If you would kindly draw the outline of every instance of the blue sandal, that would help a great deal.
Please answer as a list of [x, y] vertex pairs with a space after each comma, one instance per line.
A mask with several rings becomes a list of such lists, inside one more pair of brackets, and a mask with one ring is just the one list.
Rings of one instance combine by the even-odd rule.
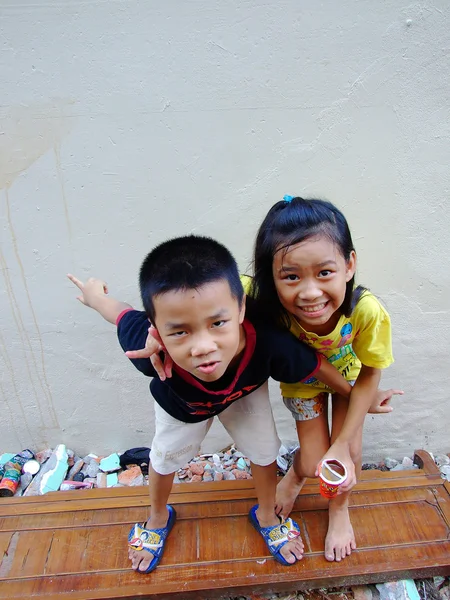
[[166, 539], [172, 528], [176, 519], [176, 511], [171, 505], [167, 505], [169, 516], [166, 527], [158, 529], [148, 529], [144, 527], [144, 523], [136, 523], [131, 529], [128, 538], [128, 545], [132, 550], [149, 552], [154, 557], [145, 571], [136, 568], [137, 573], [147, 574], [154, 570], [161, 560], [163, 553]]
[[289, 542], [301, 535], [298, 524], [290, 518], [281, 521], [279, 525], [267, 527], [261, 527], [261, 526], [256, 515], [256, 510], [258, 509], [258, 505], [254, 505], [249, 512], [249, 519], [254, 528], [262, 535], [269, 551], [280, 564], [287, 566], [293, 566], [297, 561], [290, 563], [280, 554], [280, 550]]

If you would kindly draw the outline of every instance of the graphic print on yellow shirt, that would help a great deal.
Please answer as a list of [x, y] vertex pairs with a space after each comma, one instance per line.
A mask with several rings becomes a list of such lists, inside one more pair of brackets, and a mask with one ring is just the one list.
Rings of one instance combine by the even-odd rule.
[[[393, 361], [391, 341], [391, 325], [388, 313], [373, 294], [365, 291], [349, 317], [341, 316], [334, 330], [329, 335], [321, 336], [304, 330], [296, 320], [292, 319], [290, 330], [297, 338], [311, 346], [324, 355], [330, 363], [337, 368], [348, 382], [356, 379], [363, 364], [369, 367], [381, 369], [388, 367]], [[312, 398], [322, 392], [331, 392], [330, 388], [313, 377], [310, 380], [295, 384], [280, 384], [283, 397], [298, 398]]]

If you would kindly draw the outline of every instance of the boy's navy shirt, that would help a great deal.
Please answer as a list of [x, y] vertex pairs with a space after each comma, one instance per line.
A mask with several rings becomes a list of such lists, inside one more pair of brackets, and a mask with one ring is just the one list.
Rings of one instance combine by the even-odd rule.
[[[209, 419], [223, 411], [235, 401], [251, 393], [267, 381], [269, 377], [287, 383], [295, 383], [312, 377], [320, 366], [321, 355], [304, 343], [298, 340], [287, 330], [279, 329], [252, 317], [252, 303], [247, 301], [246, 317], [243, 323], [246, 339], [246, 344], [237, 364], [229, 367], [223, 376], [216, 381], [207, 383], [200, 380], [174, 364], [171, 377], [161, 382], [149, 359], [135, 359], [131, 360], [135, 367], [145, 375], [153, 378], [150, 384], [150, 390], [156, 401], [169, 415], [183, 422], [194, 423]], [[149, 322], [145, 312], [129, 309], [120, 314], [117, 320], [117, 333], [120, 344], [124, 351], [144, 348], [148, 333]]]

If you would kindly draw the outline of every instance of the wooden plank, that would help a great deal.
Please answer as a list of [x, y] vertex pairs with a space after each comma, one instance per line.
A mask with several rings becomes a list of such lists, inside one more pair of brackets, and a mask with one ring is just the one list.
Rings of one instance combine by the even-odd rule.
[[429, 453], [423, 450], [416, 450], [414, 454], [414, 463], [418, 465], [420, 469], [421, 469], [428, 475], [436, 475], [436, 474], [440, 476], [440, 471], [433, 459]]
[[[122, 488], [111, 489], [111, 496], [105, 495], [103, 491], [99, 497], [95, 497], [96, 490], [65, 492], [39, 497], [40, 502], [21, 502], [21, 498], [14, 498], [5, 503], [0, 503], [0, 517], [19, 515], [24, 515], [58, 513], [66, 511], [91, 510], [99, 507], [106, 508], [120, 508], [124, 506], [135, 507], [149, 507], [148, 487], [140, 488], [130, 488], [130, 496], [123, 495]], [[185, 503], [193, 493], [202, 491], [202, 502], [213, 502], [223, 499], [225, 493], [230, 501], [254, 497], [254, 488], [251, 480], [244, 481], [232, 481], [197, 484], [176, 484], [170, 498], [170, 502], [175, 505]], [[391, 473], [382, 473], [374, 478], [359, 482], [354, 491], [373, 491], [384, 488], [427, 487], [433, 482], [440, 485], [443, 483], [440, 475], [413, 474], [410, 478], [411, 471], [400, 471], [395, 478], [390, 477]], [[312, 485], [305, 485], [300, 496], [318, 494], [318, 485], [315, 481]], [[114, 493], [120, 489], [121, 494]]]
[[[419, 478], [422, 483], [425, 481], [424, 476], [438, 481], [441, 479], [439, 470], [427, 452], [418, 449], [415, 453], [416, 464], [425, 465], [425, 469], [420, 468], [403, 471], [391, 471], [383, 472], [379, 470], [367, 470], [361, 472], [359, 485], [363, 488], [366, 482], [370, 482], [372, 487], [376, 481], [385, 483], [390, 480], [404, 481], [405, 474], [409, 478]], [[64, 502], [80, 499], [81, 494], [84, 499], [93, 498], [97, 500], [101, 498], [124, 498], [148, 496], [148, 486], [139, 486], [131, 488], [127, 487], [69, 491], [64, 492]], [[47, 504], [55, 501], [60, 502], [62, 492], [52, 492], [42, 496], [18, 497], [3, 497], [0, 504], [0, 515], [3, 508], [9, 505], [15, 506], [18, 502], [22, 507], [31, 504]], [[208, 483], [174, 484], [172, 492], [172, 496], [186, 493], [186, 486], [189, 486], [189, 492], [205, 492], [205, 488], [214, 489], [218, 484], [214, 482]], [[240, 490], [253, 489], [252, 480], [244, 480], [240, 481], [220, 481], [219, 488], [224, 491], [229, 490]], [[318, 488], [317, 479], [308, 479], [301, 493], [306, 494], [316, 492]]]
[[222, 482], [192, 486], [185, 484], [179, 485], [170, 499], [177, 506], [178, 520], [168, 540], [163, 561], [156, 571], [146, 577], [130, 570], [125, 539], [132, 523], [146, 519], [148, 509], [148, 490], [129, 489], [129, 495], [113, 490], [93, 490], [87, 495], [83, 492], [68, 492], [40, 498], [38, 502], [16, 500], [0, 506], [0, 551], [3, 558], [0, 564], [0, 597], [14, 600], [25, 597], [47, 600], [74, 600], [126, 598], [179, 599], [225, 597], [233, 595], [373, 582], [402, 578], [450, 574], [450, 486], [437, 476], [432, 464], [419, 455], [422, 467], [419, 472], [377, 473], [365, 478], [351, 496], [351, 516], [359, 548], [342, 563], [328, 563], [322, 555], [327, 524], [327, 501], [317, 494], [317, 485], [309, 485], [295, 502], [294, 518], [299, 522], [307, 551], [303, 560], [289, 568], [281, 566], [270, 556], [262, 539], [248, 522], [247, 512], [255, 502], [252, 482]]
[[[134, 523], [144, 521], [148, 515], [148, 507], [107, 507], [100, 510], [83, 510], [36, 514], [30, 515], [25, 519], [21, 516], [0, 517], [0, 529], [4, 532], [8, 531], [33, 530], [63, 528], [78, 528], [97, 525], [106, 527], [117, 524], [125, 524], [130, 526]], [[399, 504], [425, 498], [428, 503], [436, 502], [430, 488], [407, 487], [395, 489], [383, 489], [368, 492], [358, 491], [354, 492], [350, 499], [351, 507], [366, 506], [369, 502], [373, 505], [379, 503], [387, 508], [392, 503]], [[254, 497], [228, 502], [229, 498], [224, 494], [223, 501], [213, 503], [212, 508], [216, 517], [229, 517], [247, 513], [254, 503]], [[301, 496], [295, 501], [294, 512], [305, 512], [317, 510], [326, 510], [329, 501], [316, 494]], [[200, 502], [186, 503], [177, 505], [178, 513], [185, 519], [198, 519], [210, 513], [208, 508], [210, 503], [204, 502]]]
[[[449, 542], [431, 545], [425, 544], [419, 548], [408, 546], [357, 551], [343, 563], [327, 563], [322, 556], [308, 555], [293, 567], [285, 568], [269, 558], [266, 562], [251, 560], [208, 562], [197, 562], [192, 565], [179, 565], [174, 573], [174, 566], [162, 565], [150, 576], [140, 576], [128, 570], [115, 572], [113, 578], [108, 571], [77, 574], [62, 574], [57, 577], [28, 578], [18, 581], [0, 582], [0, 593], [2, 597], [14, 600], [25, 597], [58, 600], [65, 598], [72, 600], [130, 598], [168, 599], [209, 598], [263, 592], [310, 589], [325, 586], [352, 585], [415, 577], [425, 577], [450, 574], [449, 567], [438, 566], [448, 561], [450, 546]], [[416, 563], [418, 550], [421, 554], [421, 564]], [[207, 590], [205, 590], [205, 578], [209, 578]]]

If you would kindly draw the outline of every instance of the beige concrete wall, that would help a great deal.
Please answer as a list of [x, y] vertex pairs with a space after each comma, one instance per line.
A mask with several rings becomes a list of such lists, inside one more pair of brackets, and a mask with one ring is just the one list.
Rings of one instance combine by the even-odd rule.
[[[215, 236], [233, 249], [244, 271], [249, 262], [255, 230], [268, 208], [286, 193], [327, 197], [344, 210], [350, 222], [360, 258], [359, 279], [383, 299], [393, 317], [395, 364], [384, 376], [384, 385], [402, 385], [406, 394], [389, 417], [368, 418], [365, 440], [365, 458], [409, 454], [417, 447], [449, 452], [449, 353], [450, 231], [448, 220], [450, 179], [449, 50], [450, 14], [446, 0], [406, 4], [366, 0], [214, 2], [203, 0], [156, 3], [143, 0], [51, 1], [1, 0], [0, 204], [1, 430], [0, 450], [36, 449], [62, 442], [81, 453], [92, 449], [98, 453], [151, 443], [153, 412], [145, 381], [122, 356], [112, 327], [78, 303], [65, 273], [102, 276], [109, 282], [111, 293], [138, 306], [137, 273], [141, 259], [151, 246], [169, 236], [193, 232]], [[273, 403], [282, 438], [294, 438], [294, 427], [273, 386]], [[204, 447], [217, 448], [228, 442], [220, 427], [214, 427]]]

